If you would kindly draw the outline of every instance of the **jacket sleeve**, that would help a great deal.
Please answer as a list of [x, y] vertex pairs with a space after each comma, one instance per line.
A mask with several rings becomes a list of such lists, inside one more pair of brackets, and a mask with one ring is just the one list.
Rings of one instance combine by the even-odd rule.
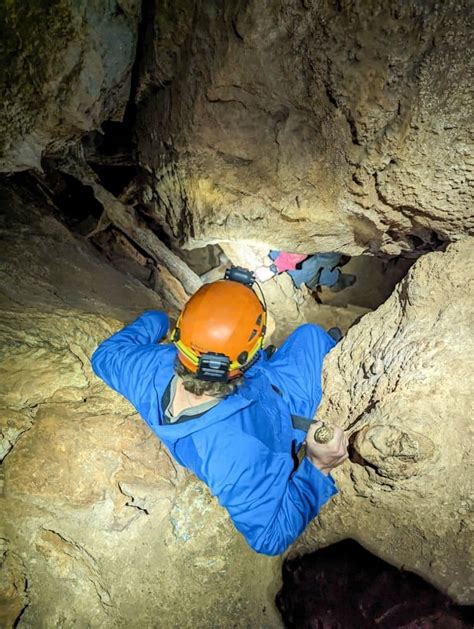
[[217, 436], [215, 444], [207, 444], [203, 453], [199, 443], [197, 449], [202, 463], [198, 474], [207, 484], [222, 506], [227, 509], [236, 527], [244, 536], [251, 547], [257, 552], [268, 555], [282, 554], [303, 531], [307, 525], [319, 512], [321, 508], [337, 490], [332, 478], [324, 475], [305, 457], [297, 469], [293, 472], [293, 460], [290, 454], [270, 452], [260, 441], [250, 438], [236, 447], [237, 434], [232, 440], [230, 432], [225, 435]]
[[146, 398], [146, 390], [150, 388], [151, 381], [156, 370], [159, 353], [161, 349], [157, 343], [166, 335], [169, 325], [168, 315], [159, 311], [147, 311], [132, 323], [113, 335], [102, 343], [96, 350], [92, 356], [91, 361], [94, 372], [111, 387], [129, 400], [138, 410]]

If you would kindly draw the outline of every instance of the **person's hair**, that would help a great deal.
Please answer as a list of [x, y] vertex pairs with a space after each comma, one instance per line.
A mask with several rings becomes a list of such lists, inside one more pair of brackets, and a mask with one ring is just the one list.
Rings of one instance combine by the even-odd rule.
[[196, 375], [191, 372], [176, 358], [175, 369], [175, 373], [181, 378], [185, 390], [197, 396], [207, 395], [219, 398], [224, 398], [233, 393], [236, 387], [241, 383], [243, 378], [242, 376], [235, 378], [231, 381], [227, 382], [219, 382], [205, 381], [197, 378]]

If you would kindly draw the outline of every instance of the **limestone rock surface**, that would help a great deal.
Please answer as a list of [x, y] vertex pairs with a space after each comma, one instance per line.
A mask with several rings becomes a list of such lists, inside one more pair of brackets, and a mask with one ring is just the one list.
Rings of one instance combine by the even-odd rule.
[[472, 437], [471, 431], [474, 354], [472, 294], [474, 286], [473, 240], [469, 239], [450, 246], [446, 251], [429, 254], [419, 260], [385, 303], [354, 326], [325, 362], [324, 397], [317, 416], [342, 426], [350, 433], [351, 459], [334, 473], [340, 492], [295, 546], [294, 552], [305, 552], [347, 537], [357, 540], [373, 553], [395, 565], [416, 572], [461, 603], [473, 602], [474, 596], [472, 577], [473, 541], [472, 520], [469, 515], [472, 505]]
[[400, 0], [388, 3], [371, 0], [324, 2], [313, 0], [227, 2], [157, 2], [142, 66], [138, 105], [139, 162], [151, 174], [143, 200], [176, 239], [189, 245], [207, 244], [210, 239], [263, 242], [289, 250], [306, 252], [339, 250], [352, 255], [380, 251], [390, 254], [428, 251], [473, 230], [471, 129], [472, 111], [472, 57], [465, 52], [472, 48], [473, 3], [457, 0], [420, 2]]
[[103, 384], [91, 371], [89, 358], [98, 343], [145, 309], [167, 307], [154, 292], [103, 262], [87, 243], [76, 239], [38, 203], [11, 190], [1, 195], [2, 219], [0, 331], [0, 625], [6, 629], [14, 627], [193, 627], [227, 626], [278, 627], [282, 625], [273, 601], [280, 582], [281, 559], [260, 556], [251, 551], [203, 484], [173, 462], [169, 454], [129, 403]]
[[19, 187], [0, 184], [0, 233], [2, 240], [0, 255], [0, 281], [1, 287], [0, 304], [21, 309], [36, 308], [43, 312], [54, 312], [59, 309], [72, 308], [85, 312], [111, 316], [118, 320], [130, 321], [145, 309], [160, 308], [163, 304], [155, 292], [148, 290], [131, 275], [117, 272], [112, 266], [105, 264], [96, 251], [85, 239], [77, 239], [31, 194]]
[[14, 0], [2, 3], [0, 10], [0, 62], [4, 71], [0, 80], [0, 99], [2, 114], [0, 118], [0, 171], [8, 172], [40, 167], [41, 157], [45, 150], [56, 151], [85, 133], [97, 129], [106, 120], [121, 120], [129, 96], [132, 64], [134, 60], [141, 6], [139, 0], [113, 0], [109, 2], [78, 0], [28, 1]]

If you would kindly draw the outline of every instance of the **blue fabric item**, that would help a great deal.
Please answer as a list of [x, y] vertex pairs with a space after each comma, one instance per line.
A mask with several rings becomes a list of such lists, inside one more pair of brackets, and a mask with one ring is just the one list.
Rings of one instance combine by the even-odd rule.
[[[257, 552], [272, 555], [280, 554], [296, 539], [328, 499], [337, 492], [333, 479], [322, 474], [306, 457], [295, 471], [292, 453], [292, 442], [298, 448], [304, 440], [305, 433], [292, 427], [291, 414], [313, 417], [322, 395], [320, 380], [323, 358], [336, 344], [321, 327], [306, 324], [294, 331], [269, 360], [261, 350], [258, 360], [246, 373], [243, 383], [236, 391], [198, 418], [177, 424], [163, 424], [161, 399], [174, 373], [176, 350], [172, 344], [159, 344], [168, 331], [168, 318], [163, 312], [149, 311], [102, 343], [92, 356], [92, 366], [97, 375], [131, 402], [179, 463], [195, 472], [228, 511], [236, 527]], [[272, 384], [280, 390], [280, 394], [275, 391]]]
[[[333, 252], [327, 253], [317, 253], [307, 258], [300, 265], [302, 269], [291, 270], [287, 271], [297, 288], [300, 288], [302, 284], [311, 284], [312, 282], [329, 287], [333, 286], [339, 278], [341, 273], [339, 268], [335, 268], [341, 259], [341, 255]], [[281, 251], [270, 251], [269, 256], [272, 260], [276, 259]]]

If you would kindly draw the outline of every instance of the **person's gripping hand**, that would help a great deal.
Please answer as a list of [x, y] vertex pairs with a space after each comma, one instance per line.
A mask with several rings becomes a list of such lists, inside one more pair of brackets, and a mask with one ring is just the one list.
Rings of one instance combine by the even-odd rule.
[[255, 275], [258, 281], [263, 282], [267, 282], [265, 281], [269, 280], [275, 276], [275, 273], [268, 267], [270, 266], [260, 266], [255, 269]]
[[327, 475], [336, 467], [342, 464], [348, 457], [348, 439], [344, 432], [340, 427], [333, 425], [334, 435], [332, 439], [327, 443], [322, 444], [315, 441], [314, 436], [315, 431], [323, 424], [320, 420], [311, 425], [307, 433], [306, 442], [306, 455], [310, 460], [323, 474]]

